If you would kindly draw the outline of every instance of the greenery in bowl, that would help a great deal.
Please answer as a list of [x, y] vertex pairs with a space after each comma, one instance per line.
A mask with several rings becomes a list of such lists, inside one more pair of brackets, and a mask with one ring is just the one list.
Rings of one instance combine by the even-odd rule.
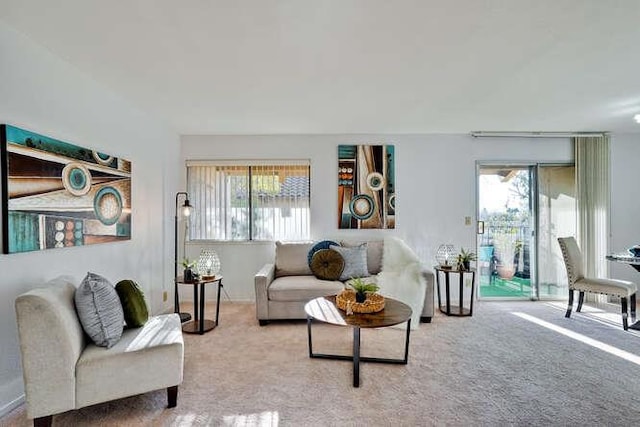
[[366, 293], [373, 293], [379, 291], [379, 286], [375, 283], [367, 282], [360, 278], [353, 278], [347, 282], [347, 285], [354, 289], [356, 293], [356, 302], [363, 302], [366, 298]]

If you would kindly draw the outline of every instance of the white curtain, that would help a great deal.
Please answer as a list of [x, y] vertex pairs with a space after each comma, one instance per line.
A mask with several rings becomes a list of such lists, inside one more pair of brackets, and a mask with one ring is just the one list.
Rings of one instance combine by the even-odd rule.
[[608, 135], [600, 137], [574, 137], [576, 170], [576, 181], [578, 212], [578, 233], [577, 238], [582, 252], [586, 275], [592, 277], [607, 277], [608, 271], [605, 257], [608, 251], [610, 192], [610, 143]]

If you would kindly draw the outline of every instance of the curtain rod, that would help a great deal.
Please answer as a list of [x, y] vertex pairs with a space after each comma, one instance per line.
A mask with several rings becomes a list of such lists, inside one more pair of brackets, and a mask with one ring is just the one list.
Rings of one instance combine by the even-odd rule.
[[552, 132], [538, 131], [530, 132], [526, 131], [520, 132], [498, 131], [473, 131], [469, 134], [475, 138], [482, 137], [512, 137], [535, 138], [555, 138], [578, 137], [602, 137], [608, 134], [605, 132]]

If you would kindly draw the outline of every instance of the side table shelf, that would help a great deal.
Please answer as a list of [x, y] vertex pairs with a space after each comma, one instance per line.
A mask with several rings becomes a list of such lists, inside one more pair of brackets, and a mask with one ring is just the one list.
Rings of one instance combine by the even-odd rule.
[[[443, 268], [439, 266], [434, 267], [435, 272], [438, 302], [438, 307], [441, 312], [449, 316], [457, 316], [461, 317], [468, 316], [472, 316], [473, 312], [473, 305], [475, 294], [475, 269], [463, 270]], [[451, 305], [451, 295], [450, 274], [457, 274], [459, 278], [458, 297], [458, 306]], [[471, 293], [468, 307], [465, 307], [464, 300], [464, 288], [465, 276], [471, 275]], [[442, 300], [441, 281], [441, 276], [444, 276], [445, 281], [444, 298], [444, 305]]]
[[[182, 324], [182, 331], [186, 333], [203, 334], [215, 328], [219, 323], [219, 314], [221, 291], [223, 286], [222, 282], [223, 276], [217, 276], [205, 279], [199, 279], [191, 281], [185, 281], [183, 276], [175, 277], [175, 285], [189, 285], [193, 286], [194, 292], [194, 309], [193, 320], [186, 322]], [[217, 283], [217, 292], [215, 320], [205, 319], [205, 284]], [[179, 305], [177, 309], [179, 310]]]

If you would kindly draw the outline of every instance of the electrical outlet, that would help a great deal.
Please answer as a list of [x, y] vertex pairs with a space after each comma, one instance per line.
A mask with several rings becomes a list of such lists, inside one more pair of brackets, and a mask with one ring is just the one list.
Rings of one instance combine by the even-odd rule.
[[465, 216], [465, 225], [471, 225], [471, 217], [469, 216]]
[[166, 302], [168, 298], [168, 293], [167, 291], [163, 291], [163, 302]]

